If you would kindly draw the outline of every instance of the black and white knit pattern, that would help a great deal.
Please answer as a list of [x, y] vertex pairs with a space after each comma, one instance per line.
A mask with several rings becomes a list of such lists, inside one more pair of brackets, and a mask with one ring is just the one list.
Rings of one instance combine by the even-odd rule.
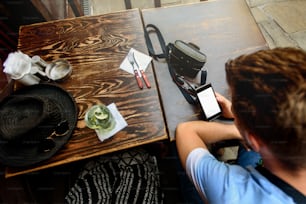
[[78, 203], [76, 204], [85, 203], [91, 204], [101, 203], [105, 204], [112, 203], [118, 204], [151, 203], [158, 204], [163, 203], [163, 195], [160, 186], [159, 174], [156, 159], [155, 157], [150, 155], [142, 149], [117, 154], [110, 157], [100, 157], [86, 164], [85, 168], [81, 172], [74, 186], [70, 190], [65, 199], [69, 203]]

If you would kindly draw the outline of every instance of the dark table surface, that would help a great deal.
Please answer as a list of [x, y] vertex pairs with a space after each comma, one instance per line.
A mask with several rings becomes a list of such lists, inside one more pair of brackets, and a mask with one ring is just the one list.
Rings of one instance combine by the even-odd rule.
[[[186, 42], [191, 42], [199, 46], [201, 51], [207, 55], [207, 61], [204, 67], [208, 72], [207, 83], [212, 83], [215, 91], [228, 97], [228, 88], [226, 83], [224, 67], [225, 62], [230, 58], [262, 49], [267, 49], [268, 47], [259, 29], [244, 0], [214, 0], [203, 2], [169, 7], [148, 9], [142, 10], [143, 19], [145, 25], [150, 24], [156, 25], [162, 33], [167, 44], [176, 40], [182, 40]], [[166, 63], [162, 61], [158, 61], [154, 60], [153, 64], [155, 71], [157, 80], [159, 87], [167, 125], [169, 136], [171, 140], [175, 140], [175, 129], [178, 123], [185, 121], [203, 119], [199, 106], [190, 105], [185, 99], [177, 87], [172, 81]], [[153, 43], [156, 53], [160, 53], [160, 46], [155, 34], [151, 32], [150, 37]]]
[[[53, 157], [37, 165], [26, 168], [8, 168], [6, 173], [7, 177], [48, 168], [129, 148], [162, 140], [168, 139], [160, 101], [151, 64], [147, 68], [146, 73], [153, 88], [140, 90], [133, 75], [118, 68], [131, 47], [142, 52], [147, 53], [140, 10], [134, 9], [119, 12], [96, 16], [89, 16], [48, 22], [24, 26], [20, 27], [18, 49], [30, 56], [38, 55], [47, 62], [60, 58], [64, 58], [70, 62], [73, 68], [72, 75], [68, 80], [58, 84], [70, 93], [75, 99], [79, 110], [77, 125], [69, 142]], [[94, 130], [87, 128], [84, 121], [85, 112], [93, 105], [101, 102], [105, 104], [115, 103], [119, 111], [129, 125], [109, 139], [103, 142], [99, 140]]]

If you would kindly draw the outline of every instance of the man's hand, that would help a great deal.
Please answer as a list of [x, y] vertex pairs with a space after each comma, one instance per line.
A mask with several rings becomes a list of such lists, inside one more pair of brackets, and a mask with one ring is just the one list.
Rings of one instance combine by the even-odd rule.
[[234, 116], [231, 109], [232, 104], [231, 101], [230, 101], [226, 98], [220, 94], [216, 92], [215, 91], [216, 98], [218, 102], [221, 107], [222, 111], [222, 116], [225, 117], [223, 118], [234, 119]]

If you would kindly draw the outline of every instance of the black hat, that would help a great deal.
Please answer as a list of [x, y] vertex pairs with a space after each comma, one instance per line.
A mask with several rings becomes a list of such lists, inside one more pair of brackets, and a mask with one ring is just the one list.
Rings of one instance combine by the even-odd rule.
[[67, 143], [76, 125], [77, 119], [77, 107], [74, 99], [69, 93], [58, 86], [50, 84], [39, 84], [25, 87], [17, 91], [3, 100], [0, 104], [0, 162], [6, 166], [21, 167], [32, 165], [52, 157], [57, 151]]

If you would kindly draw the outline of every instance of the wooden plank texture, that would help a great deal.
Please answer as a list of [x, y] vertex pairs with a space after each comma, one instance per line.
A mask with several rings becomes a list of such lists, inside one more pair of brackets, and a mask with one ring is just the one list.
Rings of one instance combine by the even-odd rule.
[[[23, 26], [20, 29], [18, 48], [23, 52], [31, 56], [38, 55], [48, 62], [59, 58], [63, 58], [69, 61], [73, 68], [72, 76], [66, 81], [59, 84], [75, 97], [79, 111], [77, 126], [71, 139], [67, 145], [51, 159], [31, 168], [19, 169], [9, 169], [6, 174], [7, 177], [42, 169], [96, 156], [157, 141], [167, 139], [166, 129], [153, 72], [151, 65], [147, 68], [146, 73], [153, 88], [140, 90], [133, 75], [118, 68], [131, 47], [147, 54], [143, 33], [142, 20], [138, 9], [131, 10], [97, 16], [83, 17]], [[127, 127], [108, 140], [100, 142], [94, 131], [85, 126], [84, 117], [86, 110], [91, 106], [100, 102], [106, 104], [115, 103], [118, 109], [128, 123]]]

